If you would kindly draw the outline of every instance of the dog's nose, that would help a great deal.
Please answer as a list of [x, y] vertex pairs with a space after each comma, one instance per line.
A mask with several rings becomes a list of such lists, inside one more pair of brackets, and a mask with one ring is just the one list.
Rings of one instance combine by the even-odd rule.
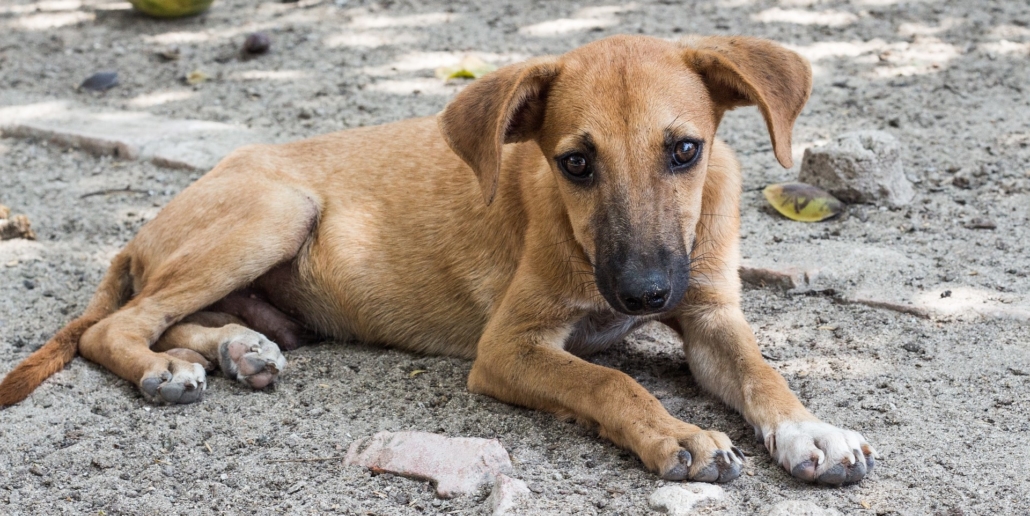
[[655, 312], [665, 308], [669, 300], [670, 286], [667, 278], [655, 274], [644, 277], [642, 281], [632, 282], [620, 289], [619, 298], [626, 310], [631, 313]]

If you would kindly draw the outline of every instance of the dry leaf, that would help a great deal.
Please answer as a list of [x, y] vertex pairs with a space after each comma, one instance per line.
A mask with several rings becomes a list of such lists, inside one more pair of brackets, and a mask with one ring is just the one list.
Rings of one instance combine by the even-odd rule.
[[821, 221], [839, 215], [843, 209], [843, 204], [837, 199], [827, 192], [814, 186], [804, 183], [792, 182], [769, 185], [763, 191], [765, 198], [777, 211], [786, 217], [796, 221], [811, 222]]
[[190, 85], [194, 85], [210, 80], [210, 76], [200, 70], [194, 70], [189, 73], [186, 77], [186, 82]]
[[457, 66], [444, 66], [436, 69], [435, 74], [437, 78], [446, 81], [456, 78], [466, 78], [477, 79], [495, 70], [496, 66], [485, 62], [474, 56], [466, 56]]

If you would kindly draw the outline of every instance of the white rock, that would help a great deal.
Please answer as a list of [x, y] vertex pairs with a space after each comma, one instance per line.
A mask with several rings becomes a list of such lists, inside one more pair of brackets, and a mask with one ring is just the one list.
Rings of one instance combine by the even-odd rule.
[[720, 486], [704, 483], [686, 483], [682, 485], [669, 485], [656, 490], [649, 498], [649, 506], [654, 510], [667, 513], [673, 516], [687, 516], [695, 506], [704, 502], [720, 500], [725, 497], [725, 492]]
[[408, 477], [429, 480], [435, 484], [438, 497], [448, 498], [477, 491], [480, 487], [494, 484], [497, 475], [511, 472], [512, 467], [508, 453], [496, 439], [466, 438], [452, 438], [441, 435], [423, 432], [380, 432], [369, 438], [360, 439], [351, 444], [345, 458], [345, 464], [363, 466], [379, 472], [388, 472]]
[[42, 138], [59, 144], [83, 149], [96, 154], [116, 156], [125, 159], [151, 161], [160, 166], [207, 171], [231, 151], [243, 145], [268, 142], [269, 137], [241, 126], [210, 121], [169, 119], [137, 111], [116, 111], [96, 112], [68, 101], [47, 101], [0, 108], [0, 130], [9, 136]]
[[495, 479], [491, 493], [485, 502], [495, 516], [501, 516], [508, 513], [512, 508], [520, 497], [530, 494], [527, 485], [523, 481], [509, 477], [503, 474], [499, 474]]
[[892, 206], [901, 206], [910, 203], [914, 196], [912, 185], [904, 173], [900, 156], [902, 147], [895, 137], [883, 131], [857, 131], [841, 134], [827, 145], [809, 148], [805, 151], [798, 180], [824, 189], [845, 202], [856, 203], [872, 202]]
[[840, 512], [834, 509], [825, 509], [809, 501], [797, 500], [788, 500], [777, 503], [764, 514], [767, 516], [841, 516]]

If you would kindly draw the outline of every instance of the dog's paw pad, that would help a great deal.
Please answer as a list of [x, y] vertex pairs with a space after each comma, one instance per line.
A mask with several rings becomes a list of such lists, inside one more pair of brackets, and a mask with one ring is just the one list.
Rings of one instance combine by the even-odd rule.
[[773, 431], [764, 434], [765, 445], [775, 460], [795, 477], [808, 482], [816, 482], [829, 485], [845, 485], [859, 482], [871, 471], [875, 464], [875, 451], [860, 434], [820, 422], [783, 423]]
[[247, 330], [247, 332], [236, 336], [222, 343], [219, 348], [220, 362], [221, 369], [226, 376], [237, 380], [255, 389], [262, 389], [276, 381], [286, 365], [286, 361], [278, 346], [257, 332]]
[[176, 359], [169, 362], [166, 370], [146, 373], [140, 383], [140, 387], [144, 395], [151, 401], [178, 404], [194, 403], [200, 400], [206, 387], [206, 374], [204, 369], [201, 365]]

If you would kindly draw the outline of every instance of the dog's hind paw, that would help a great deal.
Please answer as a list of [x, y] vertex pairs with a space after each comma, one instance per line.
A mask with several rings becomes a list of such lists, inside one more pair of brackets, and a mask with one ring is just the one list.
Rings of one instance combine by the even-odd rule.
[[286, 366], [286, 360], [277, 345], [260, 334], [251, 330], [246, 330], [219, 345], [219, 364], [224, 374], [229, 378], [235, 379], [255, 389], [261, 389], [275, 382]]
[[200, 400], [207, 385], [204, 367], [198, 364], [178, 359], [170, 356], [166, 368], [162, 370], [151, 371], [145, 374], [139, 385], [142, 392], [149, 401], [179, 404], [193, 403]]
[[817, 421], [786, 423], [781, 424], [772, 431], [763, 432], [765, 445], [776, 462], [780, 463], [792, 476], [808, 482], [815, 482], [830, 485], [845, 485], [859, 482], [873, 469], [877, 453], [861, 434]]

